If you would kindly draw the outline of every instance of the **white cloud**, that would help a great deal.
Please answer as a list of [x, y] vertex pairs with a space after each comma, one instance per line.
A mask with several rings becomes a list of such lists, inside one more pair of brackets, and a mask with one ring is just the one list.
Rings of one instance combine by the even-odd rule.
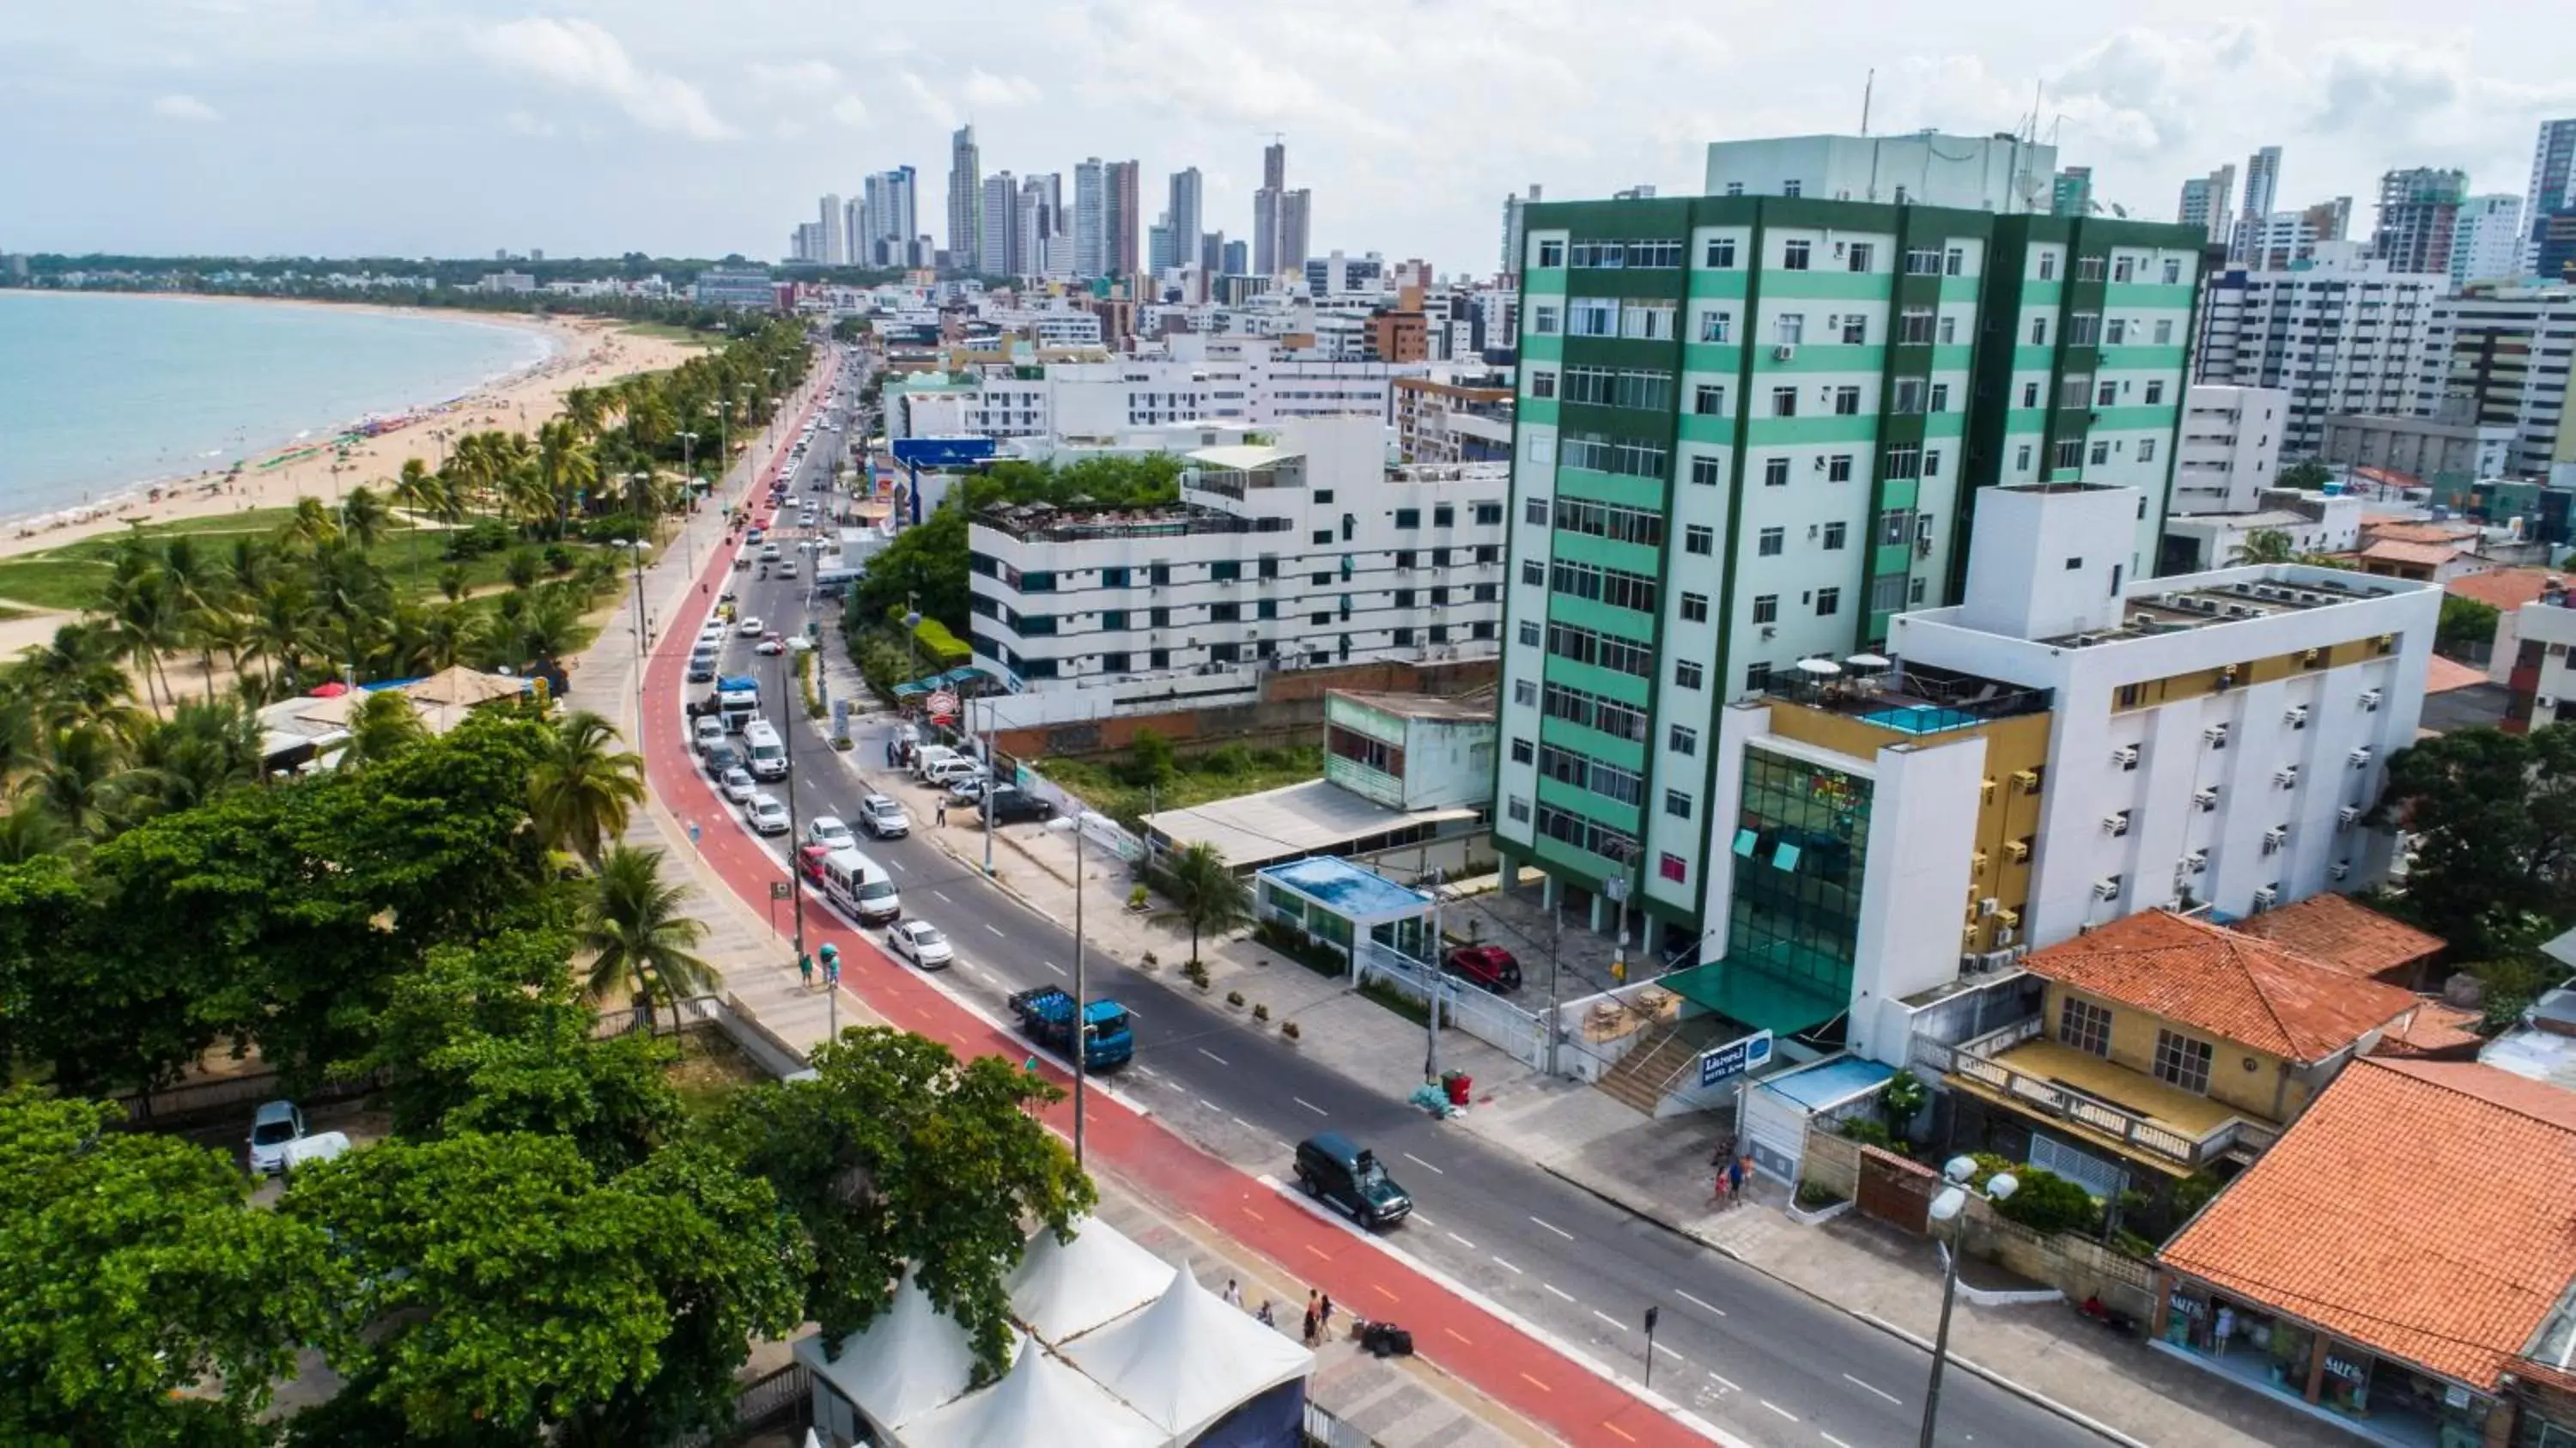
[[1035, 83], [1022, 76], [996, 76], [978, 67], [971, 70], [962, 88], [963, 97], [974, 107], [987, 109], [1016, 107], [1033, 104], [1042, 99], [1042, 93]]
[[811, 94], [829, 91], [841, 84], [841, 72], [829, 62], [817, 58], [782, 64], [754, 62], [745, 67], [752, 80], [765, 89], [801, 94]]
[[478, 47], [492, 61], [567, 89], [594, 94], [613, 101], [639, 126], [703, 140], [723, 139], [735, 133], [717, 116], [698, 87], [677, 77], [641, 67], [612, 33], [588, 20], [534, 17], [495, 26], [477, 36]]
[[869, 119], [869, 111], [864, 102], [856, 95], [849, 95], [836, 100], [829, 109], [834, 120], [845, 126], [853, 128], [863, 127]]
[[908, 69], [899, 73], [898, 80], [915, 110], [935, 127], [952, 131], [959, 123], [959, 114], [954, 105], [936, 91], [918, 74]]
[[222, 114], [212, 106], [195, 96], [186, 94], [169, 94], [156, 98], [149, 106], [151, 114], [161, 119], [190, 124], [213, 124], [223, 120]]

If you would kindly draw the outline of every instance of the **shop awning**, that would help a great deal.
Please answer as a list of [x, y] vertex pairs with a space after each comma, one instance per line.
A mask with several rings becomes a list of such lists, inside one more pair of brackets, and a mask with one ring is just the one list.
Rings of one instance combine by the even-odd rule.
[[1768, 1029], [1778, 1036], [1794, 1036], [1827, 1024], [1848, 1010], [1848, 1001], [1741, 962], [1723, 959], [1660, 977], [1656, 983], [1695, 1004], [1755, 1030]]

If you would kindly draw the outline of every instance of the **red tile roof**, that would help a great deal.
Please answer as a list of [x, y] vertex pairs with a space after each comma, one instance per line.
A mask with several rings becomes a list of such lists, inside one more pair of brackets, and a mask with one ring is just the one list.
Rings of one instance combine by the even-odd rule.
[[2437, 654], [2429, 654], [2425, 689], [2428, 694], [2444, 693], [2487, 683], [2486, 675], [2475, 667], [2454, 661]]
[[2400, 1030], [2382, 1038], [2372, 1054], [2380, 1056], [2425, 1056], [2473, 1053], [2486, 1040], [2473, 1029], [2481, 1021], [2481, 1013], [2426, 1000]]
[[2193, 918], [2151, 910], [2100, 926], [2088, 933], [2032, 953], [2023, 963], [2032, 972], [2092, 996], [2122, 1004], [2270, 1055], [2306, 1064], [2325, 1059], [2415, 1008], [2418, 999], [2406, 990], [2344, 973], [2269, 942]]
[[2366, 1058], [2346, 1069], [2284, 1136], [2157, 1255], [2166, 1266], [2251, 1301], [2268, 1305], [2385, 1355], [2490, 1391], [2576, 1276], [2576, 1094], [2476, 1063]]
[[2445, 948], [2446, 942], [2339, 894], [2327, 893], [2247, 918], [2234, 927], [2238, 932], [2280, 945], [2312, 961], [2358, 977], [2374, 977], [2420, 960]]
[[2443, 585], [2447, 594], [2486, 604], [2508, 612], [2539, 599], [2546, 580], [2554, 575], [2539, 569], [2506, 568], [2465, 575], [2450, 580]]
[[2467, 551], [2451, 544], [2384, 539], [2372, 543], [2361, 549], [2357, 556], [2365, 560], [2412, 564], [2435, 567], [2446, 565]]

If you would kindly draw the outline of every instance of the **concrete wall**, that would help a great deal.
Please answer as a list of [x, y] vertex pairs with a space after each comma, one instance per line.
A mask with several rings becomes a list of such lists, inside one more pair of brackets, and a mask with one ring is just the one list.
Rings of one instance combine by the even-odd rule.
[[1498, 672], [1498, 661], [1489, 658], [1438, 663], [1383, 662], [1267, 675], [1260, 682], [1260, 703], [1162, 713], [1121, 715], [1056, 724], [1012, 727], [1006, 702], [998, 738], [1002, 752], [1015, 756], [1077, 756], [1124, 751], [1140, 730], [1150, 729], [1186, 753], [1239, 743], [1258, 748], [1320, 743], [1326, 694], [1333, 689], [1454, 695], [1492, 684]]

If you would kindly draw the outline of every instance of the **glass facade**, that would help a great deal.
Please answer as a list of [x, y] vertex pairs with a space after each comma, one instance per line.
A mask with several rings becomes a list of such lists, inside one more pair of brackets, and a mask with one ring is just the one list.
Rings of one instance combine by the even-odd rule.
[[1729, 969], [1764, 973], [1797, 990], [1843, 1001], [1851, 990], [1874, 782], [1837, 770], [1755, 748], [1745, 751], [1742, 795], [1731, 847], [1737, 860], [1725, 959]]

